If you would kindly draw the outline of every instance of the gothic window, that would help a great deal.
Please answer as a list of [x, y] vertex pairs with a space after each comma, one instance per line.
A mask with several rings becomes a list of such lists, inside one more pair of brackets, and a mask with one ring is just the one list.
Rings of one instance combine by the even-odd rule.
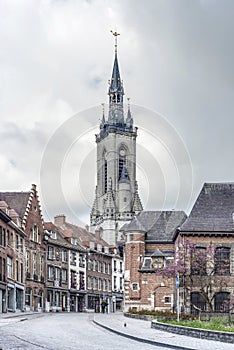
[[229, 275], [230, 273], [230, 248], [224, 247], [217, 247], [215, 251], [214, 261], [215, 265], [214, 272], [216, 275]]
[[228, 302], [230, 298], [230, 294], [227, 292], [218, 292], [220, 293], [216, 293], [214, 299], [214, 308], [215, 312], [227, 312], [229, 311]]
[[107, 160], [105, 160], [104, 163], [104, 190], [106, 194], [107, 191]]
[[206, 273], [206, 265], [207, 255], [206, 248], [204, 247], [196, 247], [194, 251], [191, 256], [191, 274], [194, 275], [205, 275]]
[[198, 292], [192, 292], [191, 295], [191, 314], [198, 314], [199, 312], [199, 310], [201, 310], [205, 311], [206, 309], [206, 302], [203, 296]]
[[124, 148], [122, 146], [119, 151], [119, 172], [118, 176], [119, 174], [119, 179], [120, 179], [122, 172], [123, 166], [125, 165], [126, 167], [126, 152]]

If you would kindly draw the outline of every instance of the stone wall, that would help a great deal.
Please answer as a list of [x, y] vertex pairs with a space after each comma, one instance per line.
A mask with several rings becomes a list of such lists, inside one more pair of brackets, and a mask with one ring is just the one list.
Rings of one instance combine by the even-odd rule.
[[189, 327], [173, 325], [161, 323], [154, 320], [151, 323], [151, 328], [178, 334], [185, 335], [202, 339], [207, 339], [212, 340], [229, 343], [234, 343], [234, 333], [228, 332], [223, 332], [207, 330], [193, 328]]

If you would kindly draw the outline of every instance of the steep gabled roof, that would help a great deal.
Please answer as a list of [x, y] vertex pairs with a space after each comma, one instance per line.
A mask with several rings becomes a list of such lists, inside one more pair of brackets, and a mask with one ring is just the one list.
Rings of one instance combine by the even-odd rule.
[[21, 223], [22, 227], [25, 227], [25, 224], [27, 220], [28, 213], [30, 209], [31, 205], [34, 195], [36, 196], [39, 206], [39, 212], [41, 219], [41, 220], [43, 224], [43, 219], [38, 195], [36, 187], [37, 186], [33, 184], [30, 191], [26, 192], [20, 191], [22, 192], [0, 192], [0, 201], [5, 201], [7, 204], [9, 208], [7, 209], [14, 209], [17, 213], [19, 216]]
[[123, 231], [123, 230], [126, 232], [131, 231], [138, 230], [146, 232], [152, 227], [157, 220], [160, 214], [160, 212], [156, 211], [142, 211], [138, 214], [137, 214], [129, 224], [124, 225], [122, 229], [120, 230]]
[[159, 241], [172, 242], [174, 236], [177, 229], [185, 220], [187, 216], [186, 215], [183, 211], [176, 211], [172, 210], [174, 211], [162, 211], [157, 213], [159, 214], [157, 219], [150, 229], [147, 231], [146, 238], [147, 241]]
[[166, 241], [164, 242], [172, 241], [175, 233], [178, 227], [183, 223], [186, 218], [186, 214], [182, 211], [143, 211], [137, 215], [129, 224], [125, 224], [121, 229], [121, 231], [128, 232], [144, 232], [146, 235], [146, 240], [149, 241]]
[[25, 214], [28, 202], [30, 195], [30, 191], [28, 192], [0, 192], [0, 199], [1, 201], [5, 201], [11, 209], [13, 209], [18, 213], [20, 218], [23, 219], [23, 218]]
[[71, 249], [75, 249], [82, 250], [84, 251], [84, 247], [79, 244], [74, 245], [68, 242], [68, 241], [64, 238], [68, 236], [63, 232], [67, 230], [65, 230], [55, 225], [51, 222], [45, 222], [44, 225], [45, 229], [51, 233], [54, 232], [56, 232], [56, 239], [50, 237], [49, 239], [48, 237], [48, 242], [52, 244], [56, 244], [63, 247]]
[[234, 232], [234, 183], [205, 183], [194, 205], [190, 214], [187, 219], [181, 227], [180, 230], [182, 232], [190, 231], [195, 232], [199, 231], [200, 232]]
[[102, 244], [102, 246], [106, 246], [108, 247], [110, 246], [107, 242], [100, 238], [96, 237], [96, 235], [79, 226], [65, 222], [65, 223], [63, 226], [63, 233], [65, 237], [67, 232], [69, 235], [69, 237], [73, 237], [77, 239], [79, 244], [83, 246], [88, 247], [90, 242], [94, 242], [98, 244]]

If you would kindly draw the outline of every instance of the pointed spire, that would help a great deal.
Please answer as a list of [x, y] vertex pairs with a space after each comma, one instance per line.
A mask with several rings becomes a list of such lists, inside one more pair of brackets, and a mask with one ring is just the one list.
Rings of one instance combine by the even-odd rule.
[[127, 170], [125, 165], [124, 163], [121, 174], [119, 181], [119, 183], [127, 182], [128, 183], [130, 181]]
[[128, 128], [132, 128], [133, 124], [133, 120], [130, 109], [130, 98], [128, 98], [128, 109], [127, 113], [126, 124]]
[[110, 96], [110, 93], [116, 93], [118, 92], [124, 95], [123, 85], [122, 84], [120, 75], [118, 62], [117, 53], [115, 55], [114, 64], [113, 68], [111, 82], [110, 80], [109, 94]]
[[100, 104], [102, 105], [102, 120], [100, 126], [100, 128], [103, 128], [105, 124], [105, 104], [104, 103]]
[[[117, 93], [117, 92], [122, 94], [123, 96], [124, 94], [124, 92], [122, 82], [120, 76], [118, 61], [117, 54], [117, 38], [120, 34], [115, 31], [114, 33], [111, 29], [111, 32], [115, 38], [115, 56], [113, 69], [112, 73], [112, 77], [110, 83], [109, 94], [111, 98], [111, 94]], [[115, 102], [123, 102], [118, 100], [120, 99], [115, 99]]]
[[108, 95], [109, 95], [109, 112], [108, 121], [115, 125], [122, 126], [124, 125], [124, 121], [123, 102], [124, 91], [120, 75], [117, 54], [117, 36], [121, 34], [111, 31], [115, 38], [115, 56], [113, 69], [112, 73], [112, 77], [110, 83]]

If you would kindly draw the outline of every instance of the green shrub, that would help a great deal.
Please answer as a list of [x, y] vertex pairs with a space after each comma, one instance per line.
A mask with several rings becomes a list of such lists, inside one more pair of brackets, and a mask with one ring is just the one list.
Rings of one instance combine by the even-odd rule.
[[[138, 310], [135, 308], [129, 308], [128, 312], [132, 314], [143, 315], [148, 315], [155, 316], [158, 320], [163, 319], [170, 320], [177, 319], [177, 314], [169, 310], [152, 310], [142, 309]], [[190, 320], [197, 319], [197, 317], [189, 314], [181, 314], [180, 317], [181, 319], [186, 320]]]

